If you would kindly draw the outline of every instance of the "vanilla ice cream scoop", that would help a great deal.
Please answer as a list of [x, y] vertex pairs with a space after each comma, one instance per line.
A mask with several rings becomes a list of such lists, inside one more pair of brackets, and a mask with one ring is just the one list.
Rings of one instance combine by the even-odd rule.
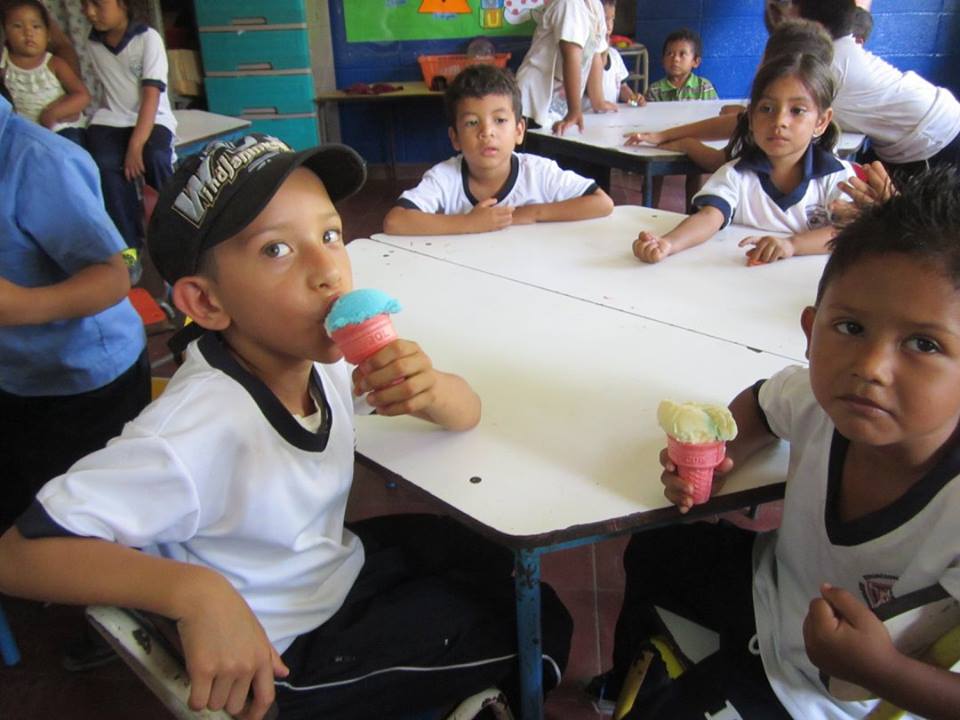
[[693, 402], [677, 403], [670, 400], [664, 400], [658, 405], [657, 416], [659, 426], [670, 436], [681, 443], [706, 443], [733, 440], [738, 432], [736, 423], [728, 408], [724, 406]]

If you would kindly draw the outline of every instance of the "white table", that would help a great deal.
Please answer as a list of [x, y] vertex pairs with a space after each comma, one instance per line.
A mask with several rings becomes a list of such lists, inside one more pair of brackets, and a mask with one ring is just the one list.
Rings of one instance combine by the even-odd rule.
[[249, 120], [193, 109], [174, 110], [174, 115], [177, 121], [177, 129], [175, 141], [175, 148], [179, 157], [186, 157], [197, 153], [210, 141], [216, 139], [233, 139], [241, 136], [251, 124]]
[[[617, 113], [584, 113], [584, 131], [576, 127], [568, 128], [563, 136], [554, 136], [549, 128], [540, 128], [528, 131], [525, 147], [528, 151], [553, 157], [565, 157], [601, 166], [637, 172], [644, 175], [644, 205], [652, 206], [652, 177], [659, 175], [697, 173], [704, 172], [682, 153], [649, 145], [626, 146], [626, 133], [642, 131], [657, 131], [718, 116], [721, 106], [743, 101], [723, 100], [652, 102], [638, 108], [622, 105]], [[843, 132], [836, 152], [843, 157], [856, 153], [862, 146], [865, 138], [863, 134]], [[728, 141], [720, 140], [705, 143], [721, 150]]]
[[[540, 554], [640, 528], [677, 521], [681, 517], [662, 495], [658, 455], [665, 442], [654, 415], [661, 398], [727, 401], [740, 390], [784, 366], [782, 358], [662, 323], [373, 240], [357, 240], [349, 245], [357, 287], [377, 287], [399, 298], [406, 310], [394, 318], [399, 335], [419, 341], [439, 368], [465, 376], [483, 399], [483, 418], [477, 429], [464, 433], [447, 433], [414, 418], [358, 417], [358, 453], [368, 462], [422, 491], [467, 524], [515, 552], [519, 651], [524, 694], [523, 718], [542, 717], [539, 599]], [[732, 475], [717, 498], [689, 513], [696, 517], [781, 497], [787, 450], [777, 445], [754, 458]]]
[[637, 206], [617, 206], [607, 218], [576, 222], [513, 226], [498, 232], [468, 235], [424, 237], [375, 235], [375, 239], [396, 248], [402, 248], [628, 313], [771, 353], [798, 362], [805, 362], [805, 341], [799, 325], [801, 310], [814, 302], [817, 284], [827, 256], [797, 257], [768, 265], [746, 267], [745, 248], [736, 247], [740, 238], [760, 232], [743, 226], [729, 226], [704, 244], [670, 257], [655, 266], [642, 263], [632, 255], [632, 243], [641, 229], [663, 234], [681, 221], [685, 215]]

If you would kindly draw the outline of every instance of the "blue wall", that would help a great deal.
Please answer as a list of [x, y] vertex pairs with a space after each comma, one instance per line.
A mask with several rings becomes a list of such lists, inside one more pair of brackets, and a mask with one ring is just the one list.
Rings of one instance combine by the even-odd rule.
[[[745, 97], [766, 39], [761, 0], [637, 0], [637, 39], [650, 49], [652, 79], [663, 76], [659, 59], [664, 37], [674, 29], [685, 26], [700, 32], [704, 43], [704, 58], [699, 72], [713, 81], [722, 97]], [[874, 0], [872, 7], [875, 23], [874, 31], [866, 47], [902, 70], [912, 70], [960, 95], [960, 0]], [[419, 54], [463, 53], [468, 40], [376, 43], [346, 43], [342, 0], [330, 0], [337, 87], [344, 87], [357, 82], [422, 80], [417, 58]], [[451, 154], [440, 100], [431, 98], [394, 105], [397, 162], [436, 162]], [[384, 162], [387, 157], [387, 108], [376, 103], [340, 107], [342, 138], [372, 163]], [[506, 38], [496, 40], [497, 52], [512, 52], [511, 67], [517, 69], [529, 43], [524, 39]]]

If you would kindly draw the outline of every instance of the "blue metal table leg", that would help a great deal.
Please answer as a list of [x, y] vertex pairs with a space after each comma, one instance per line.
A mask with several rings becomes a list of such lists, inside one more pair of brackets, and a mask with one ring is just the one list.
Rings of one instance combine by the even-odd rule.
[[522, 701], [521, 714], [522, 720], [541, 720], [543, 716], [543, 687], [540, 585], [540, 558], [538, 550], [516, 550], [515, 555], [515, 582], [519, 663]]
[[2, 607], [0, 607], [0, 655], [6, 665], [11, 666], [18, 664], [20, 660], [20, 654]]
[[644, 206], [651, 208], [653, 207], [653, 174], [651, 164], [649, 161], [644, 164], [644, 178], [643, 201]]

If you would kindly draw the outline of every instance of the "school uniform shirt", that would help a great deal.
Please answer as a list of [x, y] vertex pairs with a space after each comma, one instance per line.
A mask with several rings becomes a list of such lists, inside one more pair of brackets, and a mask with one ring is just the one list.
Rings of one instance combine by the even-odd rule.
[[813, 397], [808, 370], [793, 365], [763, 383], [759, 391], [759, 404], [773, 433], [790, 444], [782, 525], [776, 532], [758, 536], [754, 549], [755, 575], [753, 589], [758, 642], [766, 674], [781, 703], [793, 717], [809, 720], [847, 720], [866, 717], [878, 701], [843, 702], [828, 694], [818, 671], [807, 656], [801, 631], [810, 600], [820, 596], [820, 585], [825, 582], [847, 590], [873, 610], [906, 595], [938, 584], [951, 595], [960, 600], [960, 535], [956, 530], [956, 519], [960, 514], [960, 448], [955, 441], [935, 467], [889, 507], [847, 522], [839, 517], [840, 482], [848, 444]]
[[565, 41], [583, 48], [580, 73], [581, 93], [586, 89], [586, 81], [594, 54], [606, 50], [606, 30], [604, 14], [600, 0], [553, 0], [549, 5], [532, 10], [536, 25], [530, 47], [517, 72], [517, 81], [521, 91], [523, 114], [545, 128], [562, 119], [566, 112], [566, 103], [564, 99], [562, 56], [560, 50], [560, 42]]
[[856, 175], [850, 164], [811, 144], [803, 158], [803, 177], [799, 185], [790, 193], [783, 193], [770, 181], [770, 161], [761, 151], [754, 152], [726, 163], [713, 174], [692, 200], [697, 209], [709, 205], [723, 212], [725, 226], [731, 222], [773, 232], [798, 233], [830, 225], [829, 204], [842, 196], [838, 183]]
[[[498, 203], [505, 206], [516, 207], [533, 204], [558, 202], [591, 194], [598, 190], [597, 182], [561, 168], [552, 160], [534, 154], [514, 153], [511, 159], [511, 169], [508, 179], [496, 196]], [[403, 192], [397, 202], [399, 206], [428, 213], [451, 215], [469, 213], [478, 202], [469, 189], [469, 169], [461, 154], [432, 167], [425, 173], [420, 183], [414, 188]]]
[[[32, 69], [22, 69], [10, 61], [8, 48], [4, 47], [0, 56], [0, 74], [12, 98], [17, 113], [35, 123], [39, 123], [39, 117], [43, 110], [66, 93], [57, 76], [49, 66], [53, 54], [46, 52], [42, 64]], [[54, 132], [73, 127], [85, 127], [85, 122], [82, 118], [72, 121], [58, 122], [49, 129]]]
[[296, 637], [321, 625], [340, 607], [365, 561], [361, 542], [343, 524], [353, 474], [355, 435], [353, 411], [370, 411], [368, 404], [353, 398], [347, 363], [315, 364], [310, 389], [323, 419], [315, 433], [296, 420], [261, 381], [243, 369], [216, 334], [208, 333], [188, 347], [185, 360], [161, 395], [103, 449], [85, 457], [41, 489], [33, 505], [16, 523], [26, 537], [62, 535], [101, 538], [185, 563], [203, 565], [223, 575], [251, 607], [278, 652], [282, 653]]
[[912, 71], [903, 72], [866, 50], [851, 35], [834, 40], [834, 57], [832, 65], [838, 82], [836, 97], [833, 104], [835, 119], [844, 130], [864, 133], [869, 137], [877, 155], [885, 162], [899, 164], [925, 160], [935, 155], [960, 134], [960, 103], [949, 90], [935, 86]]
[[699, 100], [717, 99], [718, 95], [712, 83], [707, 79], [691, 73], [684, 84], [679, 87], [674, 87], [666, 77], [655, 82], [650, 85], [645, 95], [646, 100], [655, 102], [664, 101]]
[[[612, 103], [619, 103], [621, 84], [626, 81], [629, 76], [629, 72], [619, 52], [613, 47], [608, 48], [607, 62], [604, 68], [602, 77], [603, 99]], [[584, 109], [592, 108], [589, 99], [585, 93], [583, 102]]]
[[[99, 174], [91, 157], [76, 144], [13, 113], [10, 103], [0, 96], [0, 252], [0, 277], [23, 287], [49, 286], [63, 281], [92, 264], [105, 261], [126, 247], [104, 207]], [[144, 349], [146, 342], [142, 320], [127, 299], [92, 315], [40, 324], [0, 326], [0, 390], [23, 397], [77, 395], [108, 385], [131, 367]]]
[[167, 128], [175, 136], [177, 124], [171, 108], [167, 91], [168, 66], [166, 52], [161, 36], [157, 31], [143, 24], [131, 23], [117, 47], [107, 46], [102, 35], [92, 28], [88, 41], [89, 52], [103, 87], [103, 97], [101, 105], [94, 114], [91, 124], [115, 127], [132, 127], [136, 125], [140, 102], [140, 91], [142, 86], [152, 86], [161, 90], [155, 123]]

